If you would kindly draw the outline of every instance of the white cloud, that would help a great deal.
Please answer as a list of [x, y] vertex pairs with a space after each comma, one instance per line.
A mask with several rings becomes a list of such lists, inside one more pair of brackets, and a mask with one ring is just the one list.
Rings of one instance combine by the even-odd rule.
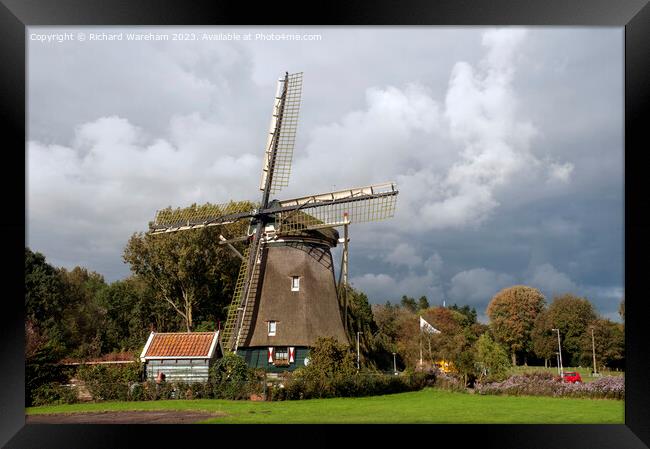
[[371, 300], [376, 303], [381, 303], [389, 300], [394, 303], [399, 301], [403, 295], [411, 296], [417, 298], [423, 295], [427, 296], [430, 304], [441, 304], [444, 297], [444, 292], [437, 275], [433, 271], [429, 270], [424, 274], [418, 274], [410, 271], [406, 276], [400, 277], [394, 276], [384, 273], [375, 274], [369, 273], [353, 277], [351, 280], [353, 287], [357, 288], [366, 293]]
[[[538, 131], [521, 113], [513, 83], [518, 53], [525, 41], [526, 31], [519, 29], [488, 30], [483, 36], [485, 55], [476, 68], [465, 62], [457, 62], [452, 70], [444, 103], [437, 101], [425, 86], [412, 83], [401, 89], [393, 86], [367, 88], [365, 109], [348, 112], [340, 121], [315, 127], [310, 135], [304, 156], [297, 156], [295, 184], [308, 185], [321, 190], [329, 190], [334, 183], [339, 187], [380, 182], [390, 180], [397, 181], [400, 193], [393, 229], [417, 223], [419, 230], [474, 227], [486, 220], [499, 205], [497, 189], [506, 187], [518, 180], [528, 180], [547, 169], [546, 164], [531, 153], [531, 144]], [[566, 164], [560, 168], [554, 168], [553, 172], [568, 182], [570, 171]], [[316, 166], [319, 172], [318, 180], [312, 177]]]
[[402, 265], [410, 267], [415, 267], [422, 264], [422, 258], [416, 254], [415, 250], [412, 246], [407, 243], [399, 243], [386, 257], [386, 261], [392, 264], [397, 265]]
[[[174, 143], [161, 139], [150, 139], [142, 129], [119, 117], [105, 117], [77, 126], [72, 146], [48, 145], [34, 141], [28, 142], [27, 174], [28, 178], [27, 206], [30, 225], [30, 243], [36, 249], [64, 244], [76, 248], [86, 248], [89, 253], [85, 257], [91, 269], [97, 269], [99, 259], [109, 256], [117, 260], [131, 233], [144, 230], [158, 208], [210, 201], [249, 198], [241, 193], [255, 194], [255, 185], [249, 181], [256, 178], [261, 158], [243, 150], [207, 153], [218, 130], [194, 114], [187, 117], [176, 117], [171, 124]], [[54, 257], [52, 262], [67, 265], [80, 263]]]
[[530, 286], [537, 288], [547, 295], [547, 298], [560, 294], [569, 293], [579, 294], [579, 288], [567, 275], [559, 271], [552, 265], [548, 263], [544, 263], [533, 268], [532, 272], [529, 276], [527, 281]]
[[551, 183], [555, 181], [558, 181], [565, 184], [569, 182], [575, 166], [571, 163], [567, 162], [562, 164], [558, 163], [550, 163], [548, 167], [548, 177], [547, 182]]
[[507, 274], [499, 273], [482, 268], [476, 268], [464, 271], [458, 273], [451, 278], [451, 285], [448, 294], [450, 301], [454, 301], [460, 304], [486, 304], [500, 290], [515, 283], [515, 278]]

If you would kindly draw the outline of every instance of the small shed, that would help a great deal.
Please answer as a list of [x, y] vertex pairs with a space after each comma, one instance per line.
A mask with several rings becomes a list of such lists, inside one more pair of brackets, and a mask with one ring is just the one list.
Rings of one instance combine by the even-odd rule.
[[214, 332], [197, 332], [163, 333], [151, 332], [139, 359], [145, 364], [146, 379], [152, 381], [158, 379], [161, 372], [166, 381], [175, 382], [208, 382], [209, 369], [213, 362], [223, 354], [220, 342], [220, 331]]

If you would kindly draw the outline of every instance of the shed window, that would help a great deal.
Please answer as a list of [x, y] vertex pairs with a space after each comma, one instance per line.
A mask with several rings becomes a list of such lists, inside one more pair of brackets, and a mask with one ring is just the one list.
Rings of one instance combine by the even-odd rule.
[[299, 291], [300, 279], [300, 277], [298, 276], [292, 276], [291, 287], [291, 291]]
[[277, 321], [269, 321], [268, 324], [268, 336], [275, 336], [276, 334]]

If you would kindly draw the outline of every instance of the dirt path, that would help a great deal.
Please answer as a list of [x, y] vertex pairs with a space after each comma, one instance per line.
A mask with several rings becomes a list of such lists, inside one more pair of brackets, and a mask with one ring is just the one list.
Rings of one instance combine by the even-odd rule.
[[56, 414], [26, 415], [26, 424], [192, 424], [212, 417], [225, 416], [225, 413], [213, 412], [215, 413], [192, 411], [126, 411], [122, 412], [99, 412]]

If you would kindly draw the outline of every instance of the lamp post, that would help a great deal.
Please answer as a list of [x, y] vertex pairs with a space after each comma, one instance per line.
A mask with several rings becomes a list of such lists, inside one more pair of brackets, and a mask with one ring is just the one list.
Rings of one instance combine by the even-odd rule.
[[360, 369], [360, 352], [359, 337], [363, 332], [358, 331], [357, 334], [357, 371], [361, 370]]
[[395, 352], [391, 353], [393, 354], [394, 364], [394, 374], [397, 375], [396, 362], [396, 354]]
[[553, 328], [552, 331], [556, 331], [558, 336], [558, 348], [559, 358], [560, 374], [561, 378], [563, 375], [563, 367], [561, 354], [561, 350], [560, 333], [559, 329]]
[[596, 362], [595, 349], [594, 328], [595, 327], [591, 326], [592, 346], [593, 361], [594, 375], [595, 377], [597, 374]]

